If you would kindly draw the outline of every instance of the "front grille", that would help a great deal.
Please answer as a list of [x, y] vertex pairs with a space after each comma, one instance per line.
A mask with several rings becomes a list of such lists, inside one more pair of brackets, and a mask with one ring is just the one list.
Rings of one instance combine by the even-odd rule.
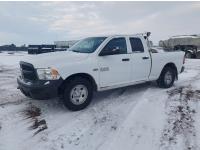
[[28, 63], [22, 62], [20, 62], [20, 65], [22, 77], [24, 80], [34, 81], [37, 80], [37, 75], [36, 71], [33, 66], [33, 65]]

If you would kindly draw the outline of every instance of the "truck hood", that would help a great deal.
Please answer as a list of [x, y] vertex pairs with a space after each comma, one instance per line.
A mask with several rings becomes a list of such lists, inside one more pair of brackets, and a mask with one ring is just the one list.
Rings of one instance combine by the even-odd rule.
[[55, 67], [69, 63], [72, 63], [86, 59], [90, 55], [86, 53], [80, 53], [69, 51], [63, 51], [61, 52], [57, 52], [47, 53], [36, 55], [29, 55], [25, 57], [20, 61], [23, 61], [29, 63], [30, 63], [36, 68], [40, 68]]

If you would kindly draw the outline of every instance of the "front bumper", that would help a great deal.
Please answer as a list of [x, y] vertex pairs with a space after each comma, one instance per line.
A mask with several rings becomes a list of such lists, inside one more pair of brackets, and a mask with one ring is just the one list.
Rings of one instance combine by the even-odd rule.
[[33, 82], [25, 81], [20, 77], [17, 78], [18, 87], [25, 96], [30, 97], [34, 99], [39, 99], [39, 100], [43, 99], [47, 99], [55, 97], [59, 96], [58, 95], [58, 89], [62, 83], [63, 81], [63, 79], [61, 78], [58, 80], [38, 80]]

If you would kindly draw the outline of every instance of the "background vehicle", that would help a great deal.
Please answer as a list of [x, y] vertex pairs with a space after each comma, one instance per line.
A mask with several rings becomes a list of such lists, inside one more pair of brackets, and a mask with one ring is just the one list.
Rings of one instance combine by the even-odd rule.
[[65, 47], [59, 47], [59, 48], [55, 46], [57, 45], [29, 45], [28, 48], [28, 54], [39, 54], [52, 52], [59, 51], [65, 51], [68, 49]]
[[159, 46], [166, 48], [172, 49], [175, 50], [181, 50], [185, 52], [186, 59], [187, 58], [200, 58], [200, 35], [183, 35], [181, 36], [174, 36], [167, 40], [161, 41], [159, 42]]
[[36, 56], [31, 56], [21, 61], [20, 64], [22, 74], [18, 79], [19, 89], [27, 96], [38, 99], [44, 99], [60, 95], [63, 97], [63, 101], [66, 107], [72, 110], [79, 110], [84, 108], [89, 105], [89, 104], [92, 99], [93, 91], [100, 91], [132, 85], [149, 81], [157, 81], [159, 87], [166, 88], [171, 87], [176, 79], [178, 79], [178, 74], [183, 71], [184, 53], [180, 51], [172, 52], [168, 52], [149, 47], [148, 37], [151, 33], [144, 33], [146, 34], [124, 35], [119, 35], [95, 37], [86, 38], [78, 42], [67, 51], [43, 54]]

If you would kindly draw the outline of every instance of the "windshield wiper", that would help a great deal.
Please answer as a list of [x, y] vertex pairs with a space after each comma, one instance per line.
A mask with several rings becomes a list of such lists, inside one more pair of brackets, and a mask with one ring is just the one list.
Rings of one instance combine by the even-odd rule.
[[76, 50], [72, 50], [73, 52], [82, 53], [80, 51]]
[[71, 51], [79, 53], [91, 53], [89, 52], [81, 51], [75, 50], [71, 50]]

